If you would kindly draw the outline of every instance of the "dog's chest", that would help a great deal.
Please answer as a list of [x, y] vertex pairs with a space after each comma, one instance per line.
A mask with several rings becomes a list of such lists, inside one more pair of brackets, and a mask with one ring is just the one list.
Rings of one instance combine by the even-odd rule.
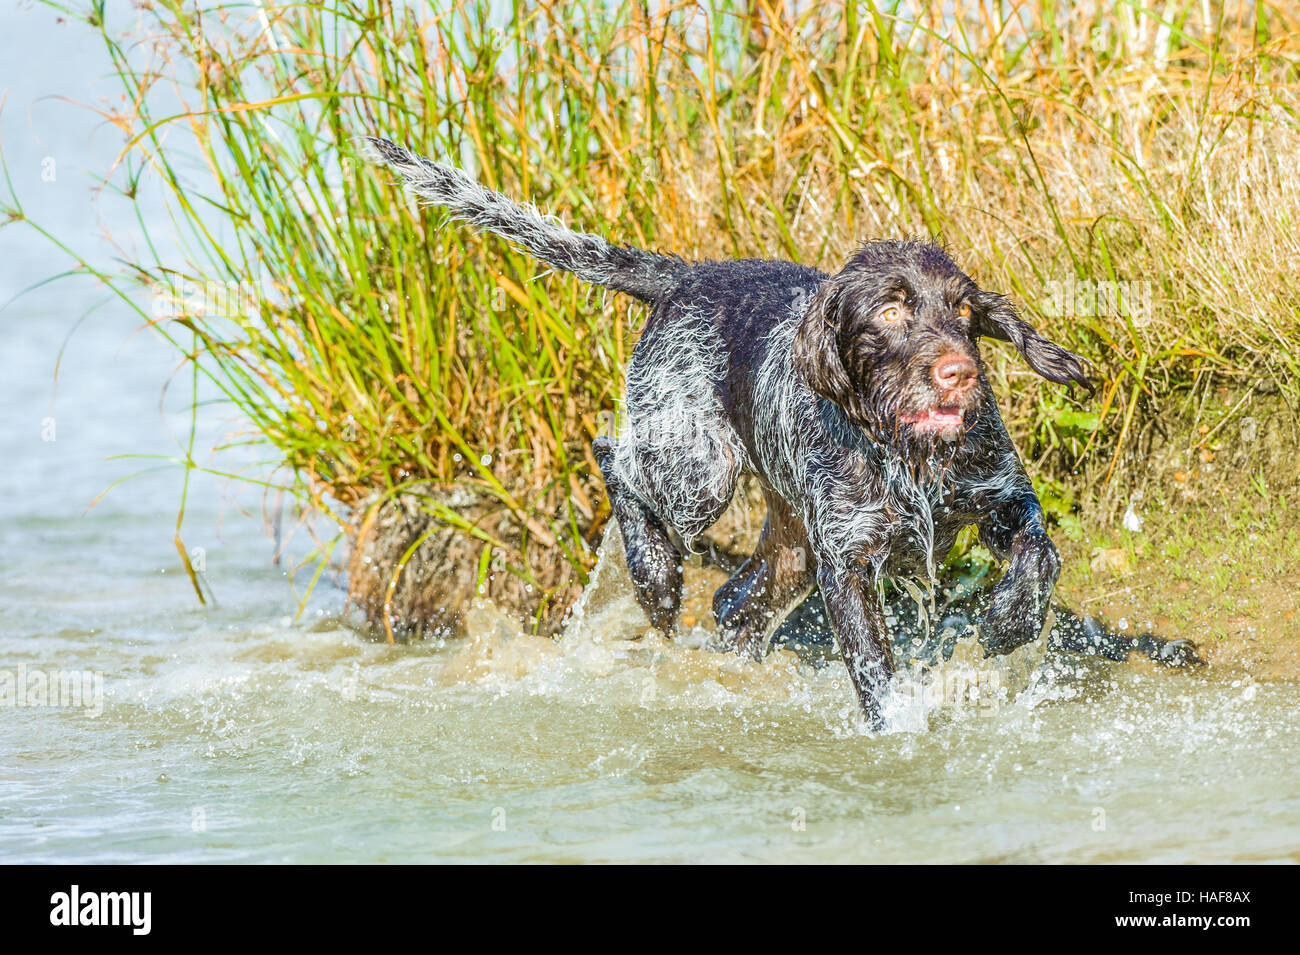
[[957, 521], [941, 516], [936, 510], [931, 520], [919, 519], [899, 522], [894, 528], [889, 541], [889, 556], [884, 566], [888, 577], [927, 576], [945, 559], [951, 550], [961, 529], [968, 524], [969, 520]]
[[874, 545], [886, 552], [884, 567], [886, 575], [891, 577], [928, 575], [949, 553], [961, 529], [972, 522], [972, 516], [958, 508], [952, 487], [939, 481], [909, 480], [895, 476], [894, 481], [885, 489], [878, 537]]

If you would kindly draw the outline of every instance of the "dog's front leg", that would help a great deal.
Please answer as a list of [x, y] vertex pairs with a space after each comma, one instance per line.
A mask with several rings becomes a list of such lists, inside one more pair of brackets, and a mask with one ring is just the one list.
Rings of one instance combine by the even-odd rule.
[[1002, 579], [993, 590], [990, 605], [981, 620], [980, 641], [988, 654], [1005, 654], [1037, 638], [1042, 631], [1061, 565], [1059, 553], [1045, 531], [1041, 506], [1030, 490], [994, 510], [979, 524], [981, 539], [998, 558], [1009, 559], [1009, 565]]
[[872, 586], [855, 573], [835, 569], [823, 565], [816, 577], [840, 650], [869, 725], [876, 730], [883, 729], [881, 701], [894, 673], [894, 664], [880, 597]]

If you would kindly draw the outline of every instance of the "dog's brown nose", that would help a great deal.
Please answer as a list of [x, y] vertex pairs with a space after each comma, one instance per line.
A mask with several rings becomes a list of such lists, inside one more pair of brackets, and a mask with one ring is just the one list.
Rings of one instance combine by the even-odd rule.
[[935, 362], [932, 371], [935, 382], [944, 391], [958, 392], [964, 394], [973, 388], [977, 380], [977, 368], [973, 360], [956, 352], [948, 352]]

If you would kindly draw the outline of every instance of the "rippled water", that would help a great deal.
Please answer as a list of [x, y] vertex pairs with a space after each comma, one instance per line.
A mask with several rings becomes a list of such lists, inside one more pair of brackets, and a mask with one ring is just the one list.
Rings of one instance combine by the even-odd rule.
[[207, 615], [173, 607], [151, 614], [148, 583], [78, 626], [55, 611], [53, 626], [5, 627], [3, 657], [105, 672], [104, 714], [32, 708], [3, 713], [0, 851], [11, 861], [593, 861], [604, 860], [1141, 861], [1300, 860], [1295, 686], [1232, 685], [1212, 679], [1100, 666], [1069, 672], [988, 712], [951, 706], [895, 712], [893, 732], [871, 737], [858, 724], [851, 694], [837, 667], [813, 671], [785, 653], [761, 666], [649, 640], [637, 644], [577, 633], [559, 644], [500, 634], [491, 621], [478, 621], [483, 638], [443, 648], [368, 644], [327, 618], [305, 626], [286, 625], [256, 601]]
[[[1236, 683], [1220, 676], [1034, 659], [949, 664], [946, 677], [992, 677], [1009, 699], [976, 705], [922, 698], [913, 679], [892, 700], [890, 733], [864, 733], [840, 667], [814, 668], [782, 653], [757, 666], [682, 645], [622, 639], [640, 626], [626, 590], [612, 570], [573, 631], [557, 644], [520, 636], [485, 609], [474, 613], [475, 639], [445, 646], [391, 647], [367, 642], [340, 622], [340, 581], [327, 574], [301, 623], [290, 622], [298, 600], [260, 527], [260, 495], [207, 478], [196, 481], [184, 530], [187, 547], [201, 547], [216, 605], [200, 608], [179, 570], [171, 536], [181, 475], [160, 470], [123, 485], [88, 513], [85, 507], [117, 477], [158, 462], [106, 461], [120, 452], [173, 453], [186, 418], [179, 384], [159, 410], [159, 393], [173, 359], [112, 305], [94, 313], [69, 343], [55, 396], [54, 361], [68, 331], [104, 294], [90, 285], [68, 285], [31, 295], [0, 314], [6, 368], [0, 378], [0, 455], [0, 672], [88, 670], [102, 677], [102, 709], [0, 706], [0, 858], [8, 862], [265, 861], [1300, 861], [1298, 687]], [[6, 153], [32, 209], [91, 234], [85, 180], [65, 179], [48, 189], [35, 178], [48, 151], [70, 169], [115, 145], [56, 101], [22, 112], [59, 82], [88, 84], [99, 68], [90, 47], [72, 56], [59, 36], [61, 55], [20, 81], [5, 117]], [[3, 298], [64, 264], [7, 229], [0, 233]], [[203, 448], [240, 426], [216, 409], [205, 426]], [[288, 550], [301, 557], [311, 544], [300, 530]], [[45, 419], [54, 418], [55, 441], [42, 440]]]

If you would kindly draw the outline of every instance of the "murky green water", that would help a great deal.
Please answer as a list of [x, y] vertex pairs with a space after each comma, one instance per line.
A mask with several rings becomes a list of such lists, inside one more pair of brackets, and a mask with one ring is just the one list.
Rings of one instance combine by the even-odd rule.
[[[103, 292], [75, 282], [45, 289], [0, 312], [0, 410], [0, 674], [88, 670], [102, 680], [99, 716], [84, 707], [0, 705], [0, 860], [11, 862], [431, 861], [1300, 861], [1300, 687], [1236, 684], [1209, 673], [1154, 673], [1100, 664], [1061, 668], [1027, 659], [973, 670], [1015, 695], [995, 707], [896, 696], [889, 733], [871, 737], [858, 726], [851, 692], [837, 667], [815, 670], [782, 656], [760, 667], [677, 646], [622, 641], [637, 619], [616, 584], [559, 647], [500, 635], [500, 624], [480, 614], [477, 644], [401, 648], [367, 643], [338, 622], [343, 591], [327, 573], [302, 624], [288, 622], [298, 602], [259, 525], [260, 493], [197, 477], [184, 529], [187, 548], [200, 548], [216, 605], [200, 608], [179, 572], [171, 535], [181, 474], [160, 470], [128, 483], [87, 513], [86, 506], [117, 477], [160, 462], [105, 460], [124, 451], [174, 455], [186, 421], [183, 380], [159, 410], [158, 397], [174, 359], [115, 306], [95, 311], [68, 344], [54, 393], [55, 360], [65, 336]], [[90, 39], [54, 31], [49, 14], [31, 41], [52, 51], [15, 78], [5, 122], [5, 154], [30, 213], [91, 242], [97, 216], [114, 222], [110, 197], [94, 210], [78, 166], [107, 167], [120, 144], [50, 93], [83, 96], [106, 67]], [[66, 265], [23, 233], [0, 231], [0, 300]], [[209, 406], [200, 451], [241, 426]], [[39, 178], [46, 155], [58, 159], [58, 181]], [[301, 529], [288, 546], [291, 559], [312, 546]], [[120, 240], [132, 242], [130, 220], [116, 220]], [[32, 12], [4, 11], [5, 27]]]

